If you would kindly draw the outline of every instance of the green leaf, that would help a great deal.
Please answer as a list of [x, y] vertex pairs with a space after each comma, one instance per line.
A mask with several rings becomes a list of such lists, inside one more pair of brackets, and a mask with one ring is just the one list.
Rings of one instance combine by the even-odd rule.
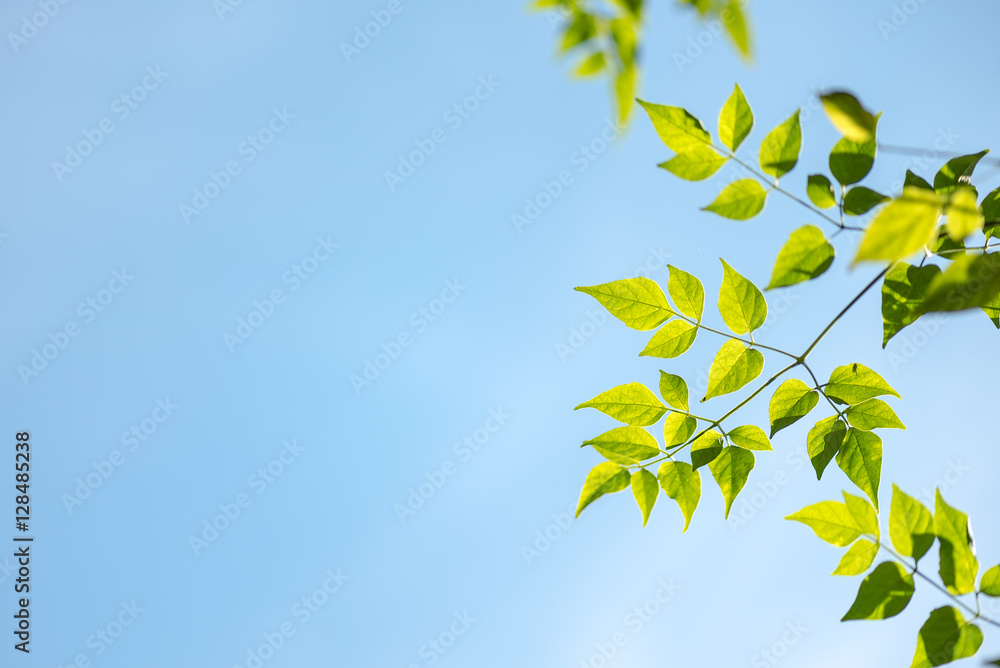
[[934, 188], [937, 193], [943, 195], [949, 194], [962, 184], [968, 184], [975, 168], [979, 162], [989, 151], [985, 150], [978, 153], [957, 157], [950, 160], [939, 170], [934, 179]]
[[832, 461], [839, 451], [845, 438], [847, 429], [843, 422], [839, 421], [835, 415], [818, 421], [807, 435], [807, 447], [811, 462], [819, 480], [828, 464]]
[[915, 266], [902, 262], [893, 265], [885, 276], [882, 289], [883, 348], [894, 335], [917, 320], [920, 316], [916, 312], [923, 302], [929, 286], [935, 278], [943, 272], [935, 265]]
[[721, 454], [723, 446], [722, 441], [722, 435], [714, 430], [708, 430], [692, 442], [690, 452], [693, 468], [697, 469], [709, 463], [715, 459]]
[[838, 403], [852, 405], [860, 403], [874, 397], [884, 395], [900, 396], [881, 376], [872, 370], [858, 363], [854, 363], [835, 368], [824, 390], [825, 394]]
[[746, 220], [755, 216], [763, 210], [767, 193], [757, 181], [752, 179], [742, 179], [727, 186], [711, 204], [701, 209], [710, 211], [726, 218], [737, 220]]
[[858, 526], [855, 519], [844, 503], [833, 501], [825, 501], [806, 507], [784, 519], [803, 523], [810, 527], [820, 539], [839, 547], [844, 547], [855, 541], [863, 532]]
[[924, 302], [918, 306], [917, 313], [944, 311], [955, 311], [984, 306], [992, 303], [1000, 290], [1000, 254], [962, 255], [956, 258], [943, 273], [935, 277], [926, 290]]
[[618, 112], [618, 122], [623, 125], [626, 123], [630, 115], [635, 94], [637, 74], [637, 69], [632, 62], [628, 62], [625, 66], [620, 69], [615, 77], [614, 84], [614, 89]]
[[702, 318], [704, 306], [704, 290], [701, 282], [698, 278], [671, 265], [668, 265], [669, 272], [668, 291], [680, 313], [700, 322]]
[[660, 167], [683, 179], [691, 181], [700, 181], [712, 177], [728, 160], [706, 145], [701, 145], [689, 149], [658, 165]]
[[769, 404], [770, 433], [771, 437], [780, 430], [786, 428], [806, 415], [816, 406], [819, 399], [819, 392], [810, 389], [802, 380], [792, 378], [783, 382], [774, 393]]
[[945, 502], [939, 490], [936, 490], [935, 502], [934, 525], [935, 533], [939, 540], [939, 573], [943, 582], [951, 594], [960, 595], [974, 591], [978, 565], [972, 546], [973, 541], [969, 529], [968, 516], [960, 511], [949, 506]]
[[844, 213], [848, 215], [855, 216], [863, 215], [876, 206], [889, 200], [889, 197], [863, 186], [857, 186], [848, 190], [844, 198]]
[[841, 621], [858, 620], [873, 620], [890, 618], [902, 612], [908, 604], [914, 594], [914, 583], [911, 575], [905, 571], [901, 565], [895, 562], [883, 562], [861, 583], [857, 597], [850, 609]]
[[686, 413], [689, 409], [689, 393], [687, 383], [682, 377], [665, 372], [661, 370], [659, 387], [660, 393], [664, 400], [671, 406]]
[[749, 59], [751, 55], [750, 38], [749, 27], [748, 29], [746, 18], [739, 0], [730, 0], [722, 12], [723, 22], [728, 34], [744, 59]]
[[833, 246], [827, 241], [822, 231], [817, 226], [807, 225], [795, 230], [778, 254], [768, 289], [792, 285], [816, 278], [825, 272], [833, 261], [835, 253]]
[[877, 544], [864, 539], [860, 539], [854, 543], [843, 557], [832, 575], [853, 576], [861, 574], [868, 570], [876, 558], [879, 548]]
[[863, 179], [870, 171], [873, 165], [876, 154], [876, 143], [873, 139], [859, 144], [847, 138], [843, 138], [836, 143], [829, 157], [829, 165], [832, 175], [843, 185], [851, 185]]
[[606, 494], [618, 492], [624, 489], [629, 485], [630, 477], [629, 471], [616, 464], [609, 462], [603, 462], [592, 469], [588, 475], [583, 487], [575, 515], [578, 517], [584, 508], [598, 498]]
[[700, 121], [684, 109], [677, 107], [654, 104], [639, 100], [639, 104], [645, 109], [651, 120], [657, 133], [663, 142], [676, 153], [684, 153], [692, 149], [705, 146], [711, 143], [711, 136], [704, 128]]
[[736, 334], [745, 334], [759, 328], [766, 321], [767, 313], [767, 303], [761, 291], [751, 282], [737, 272], [722, 259], [724, 270], [724, 276], [718, 299], [718, 306], [722, 317], [728, 327]]
[[876, 128], [876, 118], [868, 111], [862, 105], [852, 94], [842, 91], [834, 91], [820, 96], [824, 109], [834, 126], [847, 138], [855, 142], [866, 142], [874, 139]]
[[748, 450], [767, 451], [771, 451], [773, 448], [765, 432], [760, 428], [754, 425], [747, 425], [737, 427], [729, 431], [728, 435], [731, 441], [736, 445]]
[[575, 74], [582, 77], [593, 76], [603, 71], [605, 67], [605, 56], [603, 52], [598, 51], [589, 55], [579, 65], [575, 71]]
[[844, 498], [849, 511], [855, 519], [859, 528], [865, 533], [880, 539], [880, 529], [875, 508], [864, 498], [843, 492]]
[[596, 26], [593, 16], [587, 13], [579, 11], [575, 13], [573, 20], [565, 32], [562, 40], [561, 47], [562, 51], [567, 51], [595, 37], [597, 33]]
[[576, 290], [592, 296], [598, 301], [614, 316], [631, 328], [639, 330], [651, 330], [674, 315], [661, 288], [653, 280], [643, 277], [636, 277], [592, 286], [575, 288]]
[[574, 410], [589, 407], [594, 408], [625, 424], [632, 426], [648, 426], [656, 423], [663, 415], [668, 410], [648, 388], [639, 383], [634, 382], [613, 388], [576, 407]]
[[853, 263], [865, 260], [886, 260], [893, 261], [905, 258], [933, 241], [936, 231], [937, 222], [941, 212], [941, 202], [937, 195], [929, 191], [912, 187], [904, 187], [903, 194], [879, 212], [865, 233]]
[[659, 486], [656, 476], [645, 469], [641, 468], [631, 476], [631, 486], [633, 494], [642, 513], [643, 519], [643, 527], [648, 521], [649, 516], [659, 494]]
[[990, 319], [996, 328], [1000, 330], [1000, 292], [988, 302], [979, 307]]
[[910, 186], [911, 186], [927, 190], [933, 190], [933, 187], [926, 180], [907, 169], [904, 181], [904, 188]]
[[906, 429], [903, 424], [890, 406], [880, 399], [873, 398], [849, 407], [845, 412], [847, 418], [851, 425], [859, 429], [868, 431], [878, 428], [891, 428]]
[[752, 111], [741, 89], [737, 84], [721, 111], [719, 119], [719, 136], [724, 145], [735, 152], [749, 134], [754, 122]]
[[697, 326], [683, 320], [672, 320], [662, 327], [650, 340], [644, 349], [640, 352], [640, 356], [648, 356], [664, 358], [673, 358], [681, 355], [691, 347], [697, 335]]
[[796, 110], [792, 116], [768, 134], [762, 142], [760, 150], [760, 164], [762, 171], [778, 179], [793, 169], [797, 163], [801, 145], [800, 111]]
[[658, 456], [660, 452], [656, 439], [643, 427], [626, 426], [613, 429], [583, 443], [584, 446], [590, 445], [610, 461], [623, 465], [630, 465]]
[[836, 205], [836, 201], [831, 181], [825, 175], [819, 174], [813, 174], [808, 177], [807, 184], [807, 194], [810, 200], [819, 208], [829, 208]]
[[882, 442], [879, 436], [871, 432], [860, 430], [852, 427], [848, 430], [836, 459], [838, 465], [857, 486], [868, 495], [877, 510], [882, 458]]
[[934, 525], [934, 520], [931, 514], [923, 504], [903, 492], [897, 486], [893, 484], [893, 495], [891, 505], [889, 523], [889, 533], [893, 544], [898, 552], [904, 556], [913, 557], [916, 562], [929, 550], [935, 540]]
[[736, 391], [740, 389], [760, 375], [764, 365], [764, 357], [758, 350], [748, 347], [744, 344], [734, 339], [728, 339], [723, 345], [717, 354], [710, 368], [707, 392], [702, 401]]
[[910, 668], [932, 668], [975, 655], [983, 641], [982, 632], [978, 627], [965, 621], [960, 611], [954, 607], [946, 606], [934, 610], [919, 631], [916, 652]]
[[668, 415], [664, 422], [664, 427], [665, 447], [669, 448], [675, 446], [685, 443], [694, 433], [697, 426], [697, 419], [680, 413], [673, 412]]
[[694, 512], [699, 504], [701, 493], [701, 478], [699, 472], [686, 462], [665, 461], [660, 467], [658, 473], [658, 478], [660, 485], [668, 497], [676, 501], [685, 518], [684, 531], [686, 532]]
[[719, 486], [725, 500], [725, 518], [727, 518], [733, 502], [746, 483], [750, 472], [754, 468], [755, 460], [752, 452], [738, 447], [726, 446], [719, 455], [709, 463], [709, 467]]
[[994, 597], [1000, 597], [1000, 564], [989, 569], [983, 574], [981, 578], [979, 591], [983, 594]]
[[955, 188], [950, 197], [946, 212], [947, 218], [946, 227], [949, 237], [956, 241], [962, 241], [970, 234], [983, 228], [984, 218], [978, 207], [976, 191], [971, 187], [962, 185]]

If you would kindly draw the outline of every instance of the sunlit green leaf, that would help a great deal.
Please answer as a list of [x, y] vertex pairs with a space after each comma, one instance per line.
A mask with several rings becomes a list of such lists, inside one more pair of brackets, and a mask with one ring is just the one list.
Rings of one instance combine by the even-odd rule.
[[575, 288], [576, 290], [594, 297], [613, 315], [631, 328], [641, 330], [651, 330], [674, 315], [661, 288], [653, 280], [643, 277], [636, 277], [593, 286]]
[[874, 139], [876, 127], [876, 118], [868, 111], [862, 105], [852, 94], [842, 91], [833, 91], [820, 96], [824, 109], [834, 126], [847, 138], [855, 142], [865, 142]]
[[726, 163], [727, 159], [717, 153], [714, 149], [704, 145], [691, 148], [658, 165], [662, 168], [685, 180], [696, 181], [707, 179], [715, 173]]
[[832, 575], [851, 576], [858, 575], [868, 570], [876, 558], [879, 549], [878, 545], [865, 539], [860, 539], [854, 543], [844, 555]]
[[754, 468], [755, 460], [752, 452], [739, 447], [727, 446], [722, 451], [708, 466], [717, 482], [725, 500], [725, 515], [727, 519], [733, 502], [746, 483], [750, 472]]
[[824, 273], [832, 263], [835, 253], [833, 246], [828, 242], [820, 229], [812, 225], [807, 225], [795, 230], [778, 254], [768, 289], [787, 286], [813, 279]]
[[648, 426], [657, 422], [663, 415], [668, 410], [648, 388], [641, 384], [633, 382], [613, 388], [576, 407], [575, 410], [588, 407], [594, 408], [625, 424], [632, 426]]
[[961, 595], [974, 591], [978, 569], [978, 563], [973, 550], [972, 537], [970, 533], [968, 516], [960, 511], [949, 506], [944, 500], [939, 490], [936, 490], [935, 499], [934, 526], [939, 542], [939, 572], [942, 581], [952, 594]]
[[591, 446], [610, 461], [624, 465], [630, 465], [658, 456], [660, 452], [657, 441], [648, 431], [641, 427], [626, 426], [613, 429], [583, 443]]
[[596, 75], [603, 71], [605, 67], [605, 56], [603, 52], [598, 51], [587, 56], [579, 65], [575, 71], [575, 75], [584, 77]]
[[583, 487], [575, 515], [578, 517], [582, 510], [595, 500], [605, 494], [618, 492], [624, 489], [629, 485], [630, 477], [628, 470], [616, 464], [609, 462], [603, 462], [592, 469], [588, 475]]
[[827, 542], [839, 547], [844, 547], [852, 543], [864, 532], [859, 528], [855, 519], [844, 503], [833, 501], [825, 501], [806, 507], [784, 519], [803, 523], [812, 528], [818, 537]]
[[802, 380], [792, 378], [783, 382], [774, 393], [769, 403], [770, 433], [771, 437], [780, 430], [789, 426], [809, 413], [816, 405], [819, 399], [819, 392], [810, 389]]
[[699, 120], [682, 108], [654, 104], [639, 100], [639, 104], [644, 108], [652, 121], [656, 132], [667, 146], [677, 153], [683, 153], [698, 147], [703, 147], [711, 142], [710, 135], [704, 128]]
[[889, 523], [889, 534], [895, 549], [904, 556], [913, 557], [917, 562], [929, 550], [935, 540], [934, 525], [934, 520], [930, 512], [922, 503], [906, 494], [893, 484], [893, 495], [891, 505]]
[[933, 190], [933, 187], [926, 180], [907, 169], [904, 181], [904, 187], [911, 186], [927, 190]]
[[885, 276], [882, 289], [883, 348], [895, 334], [918, 319], [917, 310], [922, 305], [929, 286], [934, 279], [943, 272], [935, 265], [915, 266], [902, 262], [893, 265]]
[[760, 164], [761, 170], [777, 179], [793, 169], [797, 163], [801, 145], [801, 130], [799, 118], [800, 113], [797, 109], [792, 116], [769, 133], [762, 142], [760, 150]]
[[895, 562], [883, 562], [877, 566], [873, 572], [865, 578], [860, 586], [857, 598], [842, 620], [873, 620], [890, 618], [902, 612], [908, 604], [914, 594], [914, 585], [912, 577], [901, 565]]
[[697, 427], [697, 419], [680, 413], [673, 412], [668, 414], [664, 422], [664, 427], [665, 447], [669, 448], [686, 442], [694, 433]]
[[739, 341], [730, 338], [723, 345], [717, 354], [710, 368], [708, 386], [706, 394], [702, 401], [736, 391], [740, 389], [760, 375], [764, 364], [764, 357], [758, 350], [750, 348]]
[[645, 469], [640, 469], [631, 476], [631, 486], [633, 494], [642, 513], [643, 519], [643, 527], [648, 521], [649, 516], [658, 496], [660, 488], [656, 476]]
[[819, 480], [828, 464], [833, 460], [838, 453], [845, 438], [847, 429], [843, 422], [838, 420], [836, 416], [831, 416], [816, 423], [807, 435], [807, 447], [811, 462]]
[[848, 190], [844, 198], [844, 213], [851, 216], [856, 216], [863, 215], [876, 206], [889, 200], [890, 198], [866, 187], [862, 186], [856, 186]]
[[614, 90], [618, 113], [618, 121], [621, 125], [626, 123], [630, 115], [637, 85], [638, 69], [633, 63], [630, 62], [619, 69], [614, 80]]
[[746, 18], [739, 0], [730, 0], [722, 12], [723, 23], [730, 37], [743, 57], [748, 60], [751, 56], [750, 33]]
[[831, 181], [825, 175], [819, 174], [813, 174], [808, 177], [807, 184], [807, 194], [812, 203], [821, 208], [829, 208], [836, 205], [836, 201]]
[[954, 311], [983, 306], [992, 303], [1000, 290], [1000, 254], [991, 254], [963, 255], [955, 258], [943, 273], [933, 279], [927, 288], [924, 302], [917, 307], [917, 313], [940, 311]]
[[640, 352], [640, 356], [648, 356], [664, 358], [674, 358], [686, 352], [694, 342], [697, 332], [697, 325], [681, 320], [673, 320], [664, 325], [650, 340], [644, 349]]
[[725, 261], [721, 259], [724, 269], [723, 283], [720, 290], [718, 304], [720, 313], [727, 326], [736, 334], [745, 334], [759, 328], [766, 321], [767, 313], [767, 303], [762, 293], [754, 284], [737, 272]]
[[699, 504], [701, 493], [701, 478], [699, 472], [686, 462], [667, 461], [660, 465], [657, 477], [662, 488], [668, 497], [676, 501], [684, 516], [685, 522], [683, 531], [687, 530], [694, 512]]
[[679, 312], [697, 321], [701, 320], [704, 307], [704, 290], [701, 282], [698, 278], [671, 265], [668, 265], [669, 272], [668, 291], [673, 300]]
[[863, 179], [870, 171], [873, 165], [877, 149], [875, 140], [871, 140], [861, 143], [855, 142], [847, 138], [843, 138], [836, 143], [829, 157], [829, 165], [832, 175], [843, 185], [851, 185]]
[[855, 263], [864, 260], [901, 260], [922, 248], [933, 240], [941, 210], [941, 202], [938, 196], [932, 192], [920, 188], [904, 187], [902, 195], [883, 208], [871, 223], [863, 238], [854, 261]]
[[959, 241], [964, 240], [967, 236], [975, 231], [982, 229], [985, 220], [979, 209], [975, 190], [968, 186], [959, 186], [954, 189], [949, 200], [946, 211], [947, 220], [946, 227], [949, 236], [954, 240]]
[[742, 179], [728, 185], [712, 203], [701, 210], [713, 212], [726, 218], [737, 220], [746, 220], [755, 216], [763, 210], [767, 193], [757, 181], [752, 179]]
[[691, 459], [693, 467], [696, 469], [709, 463], [719, 456], [723, 447], [722, 435], [714, 430], [708, 430], [697, 438], [691, 445]]
[[985, 150], [978, 153], [956, 157], [948, 161], [934, 177], [934, 189], [941, 195], [949, 194], [962, 184], [968, 184], [975, 168], [979, 162], [989, 151]]
[[736, 445], [748, 450], [767, 451], [773, 450], [771, 444], [766, 434], [762, 429], [754, 425], [743, 425], [735, 428], [729, 431], [728, 435], [731, 441]]
[[864, 498], [843, 492], [844, 499], [849, 511], [855, 519], [859, 528], [865, 533], [880, 539], [880, 529], [876, 509]]
[[837, 403], [853, 405], [874, 397], [884, 395], [891, 395], [899, 398], [899, 394], [877, 373], [861, 364], [855, 363], [835, 368], [823, 392]]
[[740, 87], [737, 85], [721, 111], [719, 121], [719, 136], [724, 145], [735, 152], [749, 134], [753, 125], [753, 116], [752, 111]]
[[915, 655], [910, 668], [932, 668], [975, 655], [983, 641], [982, 632], [976, 625], [966, 622], [959, 610], [953, 607], [947, 606], [934, 610], [919, 631]]
[[867, 494], [877, 509], [882, 459], [882, 442], [880, 437], [874, 433], [857, 429], [852, 427], [847, 432], [836, 458], [837, 464], [858, 487]]
[[862, 430], [870, 430], [878, 428], [892, 428], [905, 429], [905, 427], [891, 407], [881, 399], [873, 398], [849, 407], [844, 413], [852, 426]]
[[983, 574], [981, 578], [979, 591], [983, 594], [993, 597], [1000, 597], [1000, 564], [989, 569]]
[[665, 372], [661, 370], [659, 387], [660, 393], [664, 400], [671, 406], [679, 410], [687, 412], [689, 409], [689, 393], [687, 383], [682, 377]]

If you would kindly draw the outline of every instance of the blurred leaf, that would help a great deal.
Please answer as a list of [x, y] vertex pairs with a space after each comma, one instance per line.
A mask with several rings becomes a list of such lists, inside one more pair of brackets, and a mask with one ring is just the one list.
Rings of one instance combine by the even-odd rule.
[[972, 173], [979, 162], [989, 151], [985, 150], [978, 153], [957, 157], [950, 160], [939, 170], [934, 179], [934, 190], [941, 195], [951, 194], [959, 185], [969, 184]]
[[843, 185], [851, 185], [863, 179], [870, 171], [873, 165], [876, 154], [876, 144], [874, 140], [861, 143], [854, 142], [847, 138], [843, 138], [834, 145], [829, 157], [829, 166], [834, 177]]
[[917, 314], [941, 311], [955, 311], [984, 306], [992, 303], [1000, 290], [1000, 254], [963, 255], [956, 258], [943, 273], [935, 277], [927, 287], [924, 302], [917, 307]]
[[850, 93], [842, 91], [834, 91], [820, 96], [825, 111], [833, 124], [845, 137], [854, 142], [863, 143], [874, 139], [876, 128], [876, 118], [862, 106], [860, 102]]
[[726, 162], [727, 158], [721, 156], [713, 149], [707, 145], [691, 148], [658, 165], [662, 168], [681, 178], [692, 181], [699, 181], [709, 178], [721, 168]]
[[929, 286], [942, 272], [936, 265], [927, 265], [919, 268], [901, 261], [892, 266], [884, 278], [882, 290], [883, 348], [895, 334], [918, 319], [917, 310], [923, 302]]
[[844, 198], [844, 213], [851, 216], [857, 216], [862, 215], [878, 205], [890, 200], [890, 198], [866, 187], [862, 186], [856, 186], [848, 191]]
[[946, 227], [949, 237], [956, 241], [961, 241], [975, 231], [982, 229], [984, 222], [984, 218], [978, 207], [976, 191], [968, 186], [957, 186], [953, 191], [946, 210], [947, 220]]
[[739, 0], [730, 0], [721, 14], [727, 32], [741, 54], [745, 59], [749, 59], [751, 55], [750, 34], [746, 19], [741, 7]]
[[596, 52], [591, 54], [582, 61], [576, 69], [575, 74], [579, 76], [592, 76], [598, 74], [604, 70], [605, 66], [605, 57], [603, 52]]
[[930, 668], [973, 656], [979, 649], [983, 640], [982, 632], [978, 627], [965, 621], [960, 611], [954, 607], [946, 606], [934, 610], [919, 631], [916, 652], [910, 668]]
[[941, 201], [934, 193], [919, 188], [905, 187], [902, 195], [893, 201], [880, 211], [867, 230], [859, 247], [854, 263], [864, 260], [901, 260], [919, 250], [933, 240], [941, 208]]

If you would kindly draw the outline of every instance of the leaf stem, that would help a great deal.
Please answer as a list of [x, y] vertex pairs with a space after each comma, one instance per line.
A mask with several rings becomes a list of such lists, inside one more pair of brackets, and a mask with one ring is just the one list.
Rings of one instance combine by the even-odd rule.
[[704, 325], [699, 322], [677, 313], [678, 318], [686, 321], [701, 329], [741, 342], [748, 346], [770, 350], [787, 356], [793, 359], [797, 359], [797, 356], [784, 350], [758, 343], [752, 340], [752, 335], [749, 341], [738, 336], [719, 330]]

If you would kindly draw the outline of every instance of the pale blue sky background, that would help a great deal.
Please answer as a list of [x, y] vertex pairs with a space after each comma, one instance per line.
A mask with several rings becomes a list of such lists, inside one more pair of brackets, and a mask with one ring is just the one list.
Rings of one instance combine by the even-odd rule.
[[[676, 506], [662, 495], [645, 530], [633, 500], [624, 494], [597, 502], [529, 565], [521, 552], [575, 503], [584, 476], [600, 458], [578, 443], [615, 425], [607, 417], [571, 407], [616, 384], [637, 380], [654, 387], [660, 367], [697, 379], [721, 341], [703, 335], [688, 356], [671, 362], [636, 357], [648, 337], [609, 321], [566, 361], [555, 352], [596, 304], [572, 287], [623, 278], [662, 253], [718, 291], [721, 257], [762, 285], [788, 232], [815, 218], [774, 197], [764, 217], [739, 224], [698, 211], [734, 173], [700, 184], [685, 184], [654, 166], [669, 155], [644, 118], [580, 174], [572, 155], [600, 134], [611, 113], [604, 83], [571, 83], [553, 53], [555, 31], [544, 15], [529, 15], [522, 3], [412, 2], [349, 64], [338, 47], [387, 3], [247, 0], [220, 21], [210, 1], [69, 3], [15, 53], [6, 35], [39, 9], [35, 1], [9, 0], [0, 11], [3, 120], [0, 205], [1, 433], [33, 432], [33, 637], [31, 657], [15, 656], [6, 624], [2, 665], [68, 666], [80, 655], [100, 667], [247, 666], [247, 653], [287, 622], [295, 632], [264, 665], [269, 667], [579, 666], [619, 632], [627, 639], [608, 666], [771, 665], [758, 654], [781, 640], [790, 623], [806, 629], [779, 662], [787, 666], [909, 665], [918, 627], [943, 598], [921, 586], [909, 610], [889, 622], [839, 624], [860, 580], [829, 578], [840, 552], [780, 517], [851, 487], [835, 468], [819, 483], [798, 457], [809, 423], [785, 430], [758, 463], [734, 516], [766, 481], [787, 480], [748, 522], [723, 521], [721, 495], [711, 481], [687, 535]], [[813, 89], [850, 86], [883, 115], [883, 140], [930, 147], [940, 131], [957, 135], [951, 150], [966, 152], [997, 145], [995, 3], [926, 1], [886, 40], [876, 24], [892, 17], [892, 2], [782, 2], [753, 2], [757, 63], [747, 68], [720, 38], [680, 72], [672, 57], [704, 28], [670, 2], [652, 2], [644, 51], [644, 98], [687, 107], [711, 127], [735, 80], [743, 86], [759, 122], [743, 153], [752, 159], [763, 133], [803, 106], [805, 145], [800, 165], [785, 181], [801, 193], [808, 173], [822, 170], [836, 134], [817, 110]], [[981, 313], [951, 318], [924, 337], [915, 328], [882, 350], [878, 298], [865, 299], [815, 354], [818, 369], [859, 361], [885, 374], [905, 398], [896, 406], [909, 431], [885, 433], [884, 505], [893, 480], [919, 496], [949, 475], [947, 499], [972, 515], [983, 561], [1000, 562], [994, 386], [996, 331]], [[875, 271], [838, 262], [823, 279], [771, 297], [776, 316], [761, 340], [799, 349]], [[509, 218], [565, 168], [576, 180], [533, 225], [517, 233]], [[107, 116], [116, 127], [75, 171], [58, 181], [50, 165]], [[447, 140], [393, 193], [382, 174], [439, 127]], [[242, 170], [202, 214], [185, 223], [177, 208], [233, 159]], [[222, 337], [276, 288], [286, 301], [232, 354]], [[413, 343], [358, 395], [348, 380], [403, 331]], [[196, 556], [188, 540], [241, 493], [251, 500], [231, 526]], [[72, 320], [81, 332], [25, 385], [16, 371]], [[393, 507], [450, 460], [454, 474], [403, 524]], [[63, 497], [117, 449], [125, 461], [70, 514]], [[90, 323], [78, 308], [124, 268], [135, 279]], [[295, 117], [251, 163], [239, 149], [248, 136], [268, 126], [275, 107]], [[318, 236], [340, 245], [296, 291], [282, 278], [314, 250]], [[304, 623], [293, 607], [338, 569], [350, 579]], [[158, 66], [167, 76], [123, 121], [110, 106]], [[168, 399], [179, 406], [134, 453], [119, 440]], [[444, 120], [445, 111], [476, 91], [481, 76], [500, 84], [458, 128]], [[294, 439], [305, 449], [264, 489], [249, 479]], [[492, 409], [510, 417], [465, 461], [452, 446], [485, 425]], [[661, 579], [679, 590], [640, 630], [628, 613], [657, 595]], [[103, 653], [96, 638], [132, 601], [144, 611]], [[451, 279], [466, 288], [423, 332], [417, 321]], [[475, 620], [442, 656], [424, 646], [451, 628], [457, 613]], [[867, 183], [885, 189], [901, 174], [906, 160], [886, 156]], [[0, 570], [4, 619], [14, 612], [10, 577]], [[764, 421], [765, 403], [748, 406], [747, 421]], [[722, 413], [732, 401], [716, 398], [701, 410]], [[930, 178], [944, 158], [912, 168]], [[988, 632], [984, 651], [1000, 652], [1000, 637]], [[0, 468], [9, 482], [13, 465], [10, 447]], [[837, 245], [846, 256], [855, 240], [843, 235]]]

